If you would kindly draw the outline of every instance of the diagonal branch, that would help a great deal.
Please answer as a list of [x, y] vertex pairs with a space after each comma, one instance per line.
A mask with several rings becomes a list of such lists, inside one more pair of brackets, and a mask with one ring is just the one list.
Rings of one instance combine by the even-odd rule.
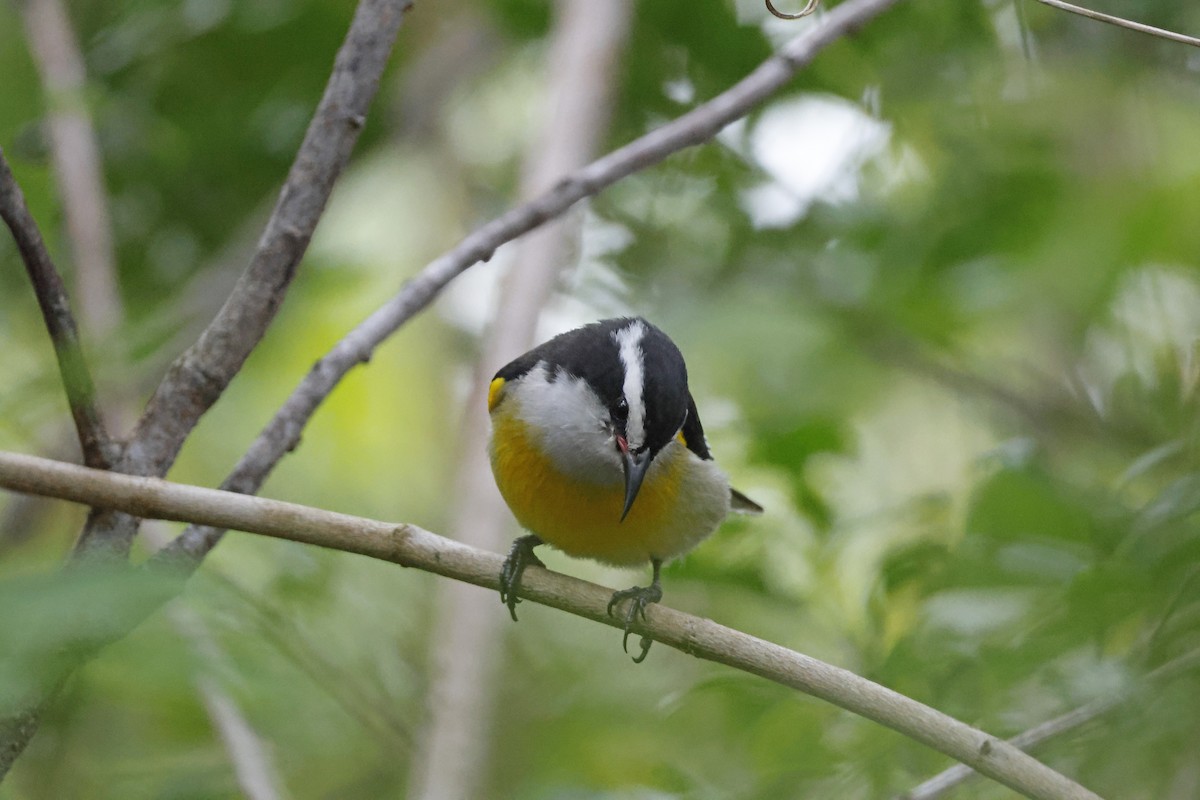
[[[493, 589], [497, 588], [502, 557], [439, 536], [412, 525], [382, 522], [294, 504], [146, 478], [127, 476], [20, 454], [0, 452], [0, 486], [91, 505], [112, 507], [129, 514], [236, 529], [372, 557]], [[635, 630], [682, 652], [748, 672], [827, 701], [886, 726], [954, 758], [1030, 798], [1037, 800], [1098, 800], [1098, 796], [1007, 743], [907, 697], [850, 672], [728, 627], [655, 604]], [[540, 568], [531, 568], [524, 576], [520, 592], [523, 597], [616, 628], [624, 624], [606, 614], [611, 589]]]
[[60, 373], [86, 464], [99, 468], [108, 468], [116, 455], [96, 405], [94, 385], [83, 355], [77, 328], [65, 286], [50, 257], [36, 223], [28, 209], [22, 192], [0, 148], [0, 215], [12, 233], [32, 284], [56, 354]]
[[[434, 300], [448, 283], [473, 265], [488, 260], [497, 248], [557, 217], [584, 198], [591, 197], [621, 179], [657, 163], [680, 150], [709, 141], [728, 124], [740, 118], [785, 85], [828, 46], [855, 31], [902, 0], [848, 0], [784, 46], [739, 83], [673, 121], [563, 177], [549, 190], [477, 229], [449, 251], [436, 259], [405, 284], [401, 291], [337, 343], [331, 351], [317, 361], [222, 484], [223, 489], [246, 493], [256, 493], [279, 460], [298, 445], [303, 428], [321, 403], [352, 368], [367, 361], [376, 347]], [[159, 555], [194, 569], [220, 539], [222, 529], [192, 525]]]
[[337, 179], [344, 168], [361, 131], [405, 12], [412, 0], [361, 0], [336, 59], [326, 89], [301, 145], [254, 256], [220, 311], [199, 338], [170, 368], [143, 412], [122, 465], [135, 474], [164, 475], [197, 421], [220, 396], [268, 328], [282, 302]]

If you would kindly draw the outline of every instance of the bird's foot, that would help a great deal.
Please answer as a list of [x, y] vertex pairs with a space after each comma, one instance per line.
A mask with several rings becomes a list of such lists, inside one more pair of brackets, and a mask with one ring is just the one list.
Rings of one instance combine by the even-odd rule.
[[[648, 605], [659, 602], [663, 595], [661, 587], [656, 580], [649, 587], [634, 587], [614, 593], [607, 607], [608, 616], [613, 616], [614, 608], [624, 600], [631, 600], [624, 616], [624, 626], [623, 649], [628, 653], [627, 642], [633, 625], [639, 615], [644, 622], [646, 618], [645, 610]], [[640, 654], [632, 659], [636, 663], [641, 663], [646, 657], [653, 640], [643, 634], [639, 643], [641, 648]]]
[[545, 567], [544, 563], [534, 554], [533, 549], [544, 542], [536, 535], [526, 535], [518, 538], [514, 541], [509, 554], [503, 564], [500, 576], [500, 599], [508, 608], [513, 621], [517, 620], [515, 609], [520, 600], [516, 594], [525, 568], [530, 565]]

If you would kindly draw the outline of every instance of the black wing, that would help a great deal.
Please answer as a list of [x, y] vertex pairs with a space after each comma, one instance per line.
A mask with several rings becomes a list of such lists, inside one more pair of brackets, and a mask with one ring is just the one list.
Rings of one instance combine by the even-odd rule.
[[688, 411], [681, 431], [686, 447], [703, 460], [712, 460], [712, 456], [707, 444], [700, 418], [693, 397], [688, 393]]

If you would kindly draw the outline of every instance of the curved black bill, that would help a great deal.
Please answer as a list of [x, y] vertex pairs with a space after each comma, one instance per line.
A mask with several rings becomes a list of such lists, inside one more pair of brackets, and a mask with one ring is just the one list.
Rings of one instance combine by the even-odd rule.
[[651, 461], [649, 449], [637, 453], [632, 453], [627, 450], [622, 451], [623, 465], [626, 489], [624, 506], [621, 518], [621, 522], [626, 518], [637, 496]]

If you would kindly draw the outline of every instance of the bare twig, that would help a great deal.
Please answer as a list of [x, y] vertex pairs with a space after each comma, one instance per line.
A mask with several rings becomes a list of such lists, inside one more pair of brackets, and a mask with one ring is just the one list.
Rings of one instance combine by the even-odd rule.
[[1173, 41], [1190, 45], [1200, 47], [1200, 38], [1193, 37], [1096, 11], [1059, 0], [1037, 0], [1043, 4], [1099, 21]]
[[0, 148], [0, 214], [12, 233], [32, 284], [56, 354], [60, 373], [86, 464], [100, 468], [108, 468], [116, 456], [96, 405], [94, 386], [82, 352], [77, 329], [65, 286], [49, 255], [39, 230], [26, 205], [24, 196]]
[[[409, 797], [431, 799], [480, 796], [479, 782], [486, 769], [496, 686], [495, 662], [504, 628], [496, 625], [488, 607], [496, 600], [459, 581], [438, 582], [428, 708], [430, 718], [410, 782]], [[556, 0], [547, 67], [549, 75], [539, 130], [525, 153], [519, 197], [524, 202], [550, 189], [558, 178], [592, 160], [609, 125], [611, 92], [628, 28], [631, 4], [626, 0]], [[482, 400], [496, 368], [532, 346], [538, 319], [569, 259], [568, 238], [576, 231], [559, 218], [519, 239], [478, 363], [467, 410], [460, 426], [455, 496], [472, 498], [472, 502], [459, 504], [451, 516], [451, 537], [484, 550], [502, 550], [512, 519], [494, 484], [482, 443], [487, 439], [488, 421]], [[469, 650], [477, 655], [465, 660], [460, 654]]]
[[126, 472], [164, 475], [197, 421], [219, 397], [264, 334], [282, 302], [338, 176], [346, 164], [361, 131], [404, 14], [412, 0], [361, 0], [334, 64], [333, 71], [254, 256], [226, 302], [196, 343], [176, 360], [150, 400], [122, 462]]
[[[221, 488], [248, 493], [256, 492], [278, 461], [299, 444], [301, 432], [314, 412], [343, 377], [356, 365], [367, 362], [375, 348], [416, 314], [425, 308], [450, 281], [475, 264], [489, 259], [498, 247], [564, 213], [578, 201], [596, 194], [622, 178], [653, 165], [682, 149], [708, 141], [728, 124], [741, 117], [783, 86], [830, 44], [856, 30], [902, 0], [848, 0], [825, 15], [818, 24], [800, 34], [733, 87], [660, 128], [561, 178], [549, 191], [478, 228], [448, 252], [436, 259], [405, 284], [401, 291], [338, 342], [312, 369], [252, 444]], [[220, 529], [191, 526], [162, 552], [162, 557], [196, 566], [220, 539]]]
[[[502, 557], [441, 537], [413, 525], [388, 523], [283, 502], [147, 478], [128, 476], [14, 453], [0, 452], [0, 486], [90, 505], [113, 508], [140, 517], [185, 521], [246, 531], [376, 558], [492, 589], [497, 589]], [[696, 657], [724, 664], [818, 697], [895, 730], [964, 763], [1028, 797], [1040, 800], [1097, 800], [1098, 796], [1009, 744], [851, 672], [712, 622], [655, 604], [633, 630]], [[624, 625], [606, 613], [613, 590], [541, 568], [530, 568], [522, 578], [521, 597], [614, 627]], [[503, 616], [497, 603], [497, 620]]]
[[47, 118], [51, 157], [58, 186], [75, 269], [74, 286], [79, 304], [80, 321], [84, 331], [94, 340], [111, 332], [124, 316], [117, 281], [108, 206], [96, 137], [84, 96], [86, 78], [83, 58], [62, 0], [28, 0], [17, 4], [23, 11], [31, 53], [40, 75], [49, 110]]
[[[1034, 727], [1008, 740], [1010, 744], [1023, 750], [1028, 751], [1051, 739], [1076, 729], [1107, 713], [1137, 696], [1152, 684], [1168, 680], [1182, 673], [1200, 667], [1200, 649], [1176, 658], [1151, 671], [1127, 690], [1096, 700]], [[932, 777], [905, 794], [899, 796], [895, 800], [936, 800], [943, 797], [945, 793], [978, 775], [974, 770], [962, 764], [957, 764]]]

